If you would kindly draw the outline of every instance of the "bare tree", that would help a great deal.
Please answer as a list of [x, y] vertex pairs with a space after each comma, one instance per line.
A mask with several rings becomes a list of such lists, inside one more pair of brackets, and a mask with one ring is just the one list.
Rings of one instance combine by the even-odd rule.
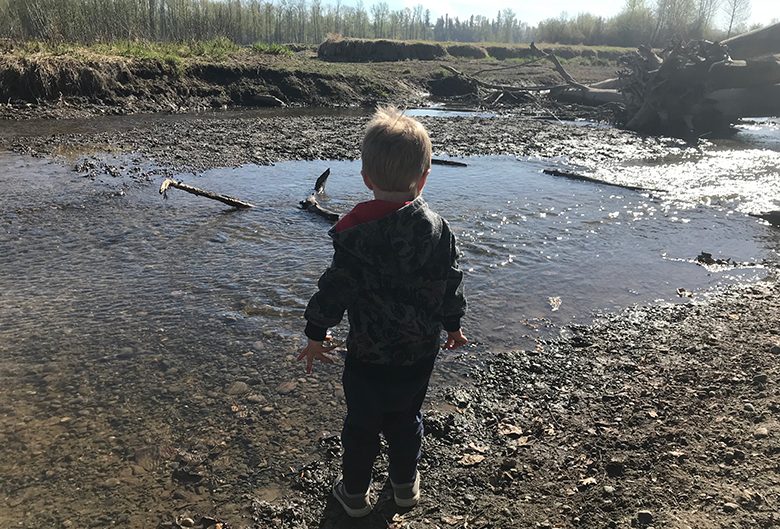
[[732, 30], [740, 26], [746, 22], [750, 15], [751, 11], [751, 0], [725, 0], [723, 8], [728, 21], [728, 25], [727, 38], [731, 36]]
[[719, 0], [697, 0], [696, 15], [693, 26], [691, 29], [692, 36], [703, 38], [711, 29], [713, 20], [718, 10], [719, 4]]

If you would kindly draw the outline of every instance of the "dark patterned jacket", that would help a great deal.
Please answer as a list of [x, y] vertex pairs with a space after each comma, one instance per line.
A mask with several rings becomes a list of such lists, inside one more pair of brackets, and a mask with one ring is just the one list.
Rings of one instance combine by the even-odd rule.
[[439, 352], [441, 328], [451, 331], [458, 330], [466, 308], [455, 238], [445, 220], [429, 209], [425, 201], [420, 197], [386, 217], [337, 232], [330, 229], [335, 251], [332, 263], [319, 279], [318, 290], [310, 300], [304, 315], [308, 322], [306, 332], [308, 337], [317, 340], [324, 339], [326, 329], [337, 325], [347, 310], [350, 327], [347, 342], [347, 362], [387, 366], [410, 366], [431, 360]]

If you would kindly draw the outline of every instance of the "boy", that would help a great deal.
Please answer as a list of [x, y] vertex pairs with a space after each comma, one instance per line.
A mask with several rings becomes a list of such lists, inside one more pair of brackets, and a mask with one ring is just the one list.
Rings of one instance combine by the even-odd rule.
[[453, 349], [468, 343], [459, 326], [465, 307], [455, 239], [446, 221], [430, 210], [421, 195], [431, 168], [431, 142], [423, 125], [392, 108], [379, 108], [368, 125], [362, 145], [362, 178], [376, 199], [359, 204], [330, 230], [335, 250], [333, 260], [318, 282], [319, 291], [312, 297], [305, 312], [308, 343], [297, 359], [306, 359], [307, 372], [311, 372], [314, 358], [330, 364], [327, 330], [340, 322], [346, 309], [350, 325], [343, 379], [347, 411], [342, 433], [342, 479], [335, 484], [332, 492], [349, 516], [360, 517], [371, 513], [369, 494], [373, 463], [380, 450], [379, 433], [383, 433], [388, 444], [389, 474], [397, 505], [410, 508], [419, 502], [419, 474], [417, 470], [423, 433], [421, 409], [438, 349], [442, 327], [448, 332], [444, 348]]

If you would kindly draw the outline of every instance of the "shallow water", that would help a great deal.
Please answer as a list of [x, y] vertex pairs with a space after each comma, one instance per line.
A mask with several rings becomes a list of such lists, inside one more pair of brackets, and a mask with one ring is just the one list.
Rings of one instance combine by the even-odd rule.
[[[2, 269], [4, 338], [7, 343], [30, 343], [69, 329], [113, 343], [144, 335], [155, 336], [154, 329], [197, 326], [199, 340], [227, 332], [249, 340], [259, 331], [286, 338], [300, 337], [302, 311], [331, 254], [326, 222], [294, 207], [309, 191], [316, 176], [329, 166], [332, 170], [323, 202], [337, 211], [347, 211], [352, 203], [370, 198], [358, 179], [358, 162], [295, 162], [266, 167], [212, 170], [187, 182], [255, 202], [257, 209], [233, 212], [217, 204], [173, 189], [165, 203], [150, 186], [115, 187], [92, 184], [54, 165], [5, 156], [2, 187], [15, 190], [0, 199], [4, 223]], [[774, 231], [749, 217], [717, 208], [671, 203], [639, 193], [544, 175], [540, 165], [507, 158], [472, 158], [468, 168], [435, 167], [425, 196], [432, 207], [450, 221], [460, 241], [471, 309], [465, 324], [474, 340], [497, 347], [516, 346], [541, 323], [586, 319], [590, 312], [660, 299], [675, 301], [678, 286], [693, 291], [737, 280], [751, 280], [764, 275], [759, 266], [713, 272], [691, 262], [702, 251], [745, 264], [775, 260]], [[167, 331], [167, 338], [191, 345], [192, 335]], [[560, 297], [560, 309], [553, 311], [550, 298]]]
[[705, 141], [697, 148], [690, 148], [665, 158], [646, 161], [619, 160], [586, 169], [585, 173], [605, 181], [662, 190], [664, 199], [686, 209], [702, 205], [754, 214], [780, 210], [780, 128], [774, 119], [760, 119], [738, 124], [736, 134], [730, 138]]

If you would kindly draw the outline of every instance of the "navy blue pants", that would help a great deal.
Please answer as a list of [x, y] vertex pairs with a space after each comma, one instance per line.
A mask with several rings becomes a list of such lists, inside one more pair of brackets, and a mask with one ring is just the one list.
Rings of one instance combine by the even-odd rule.
[[375, 369], [358, 368], [347, 362], [342, 379], [347, 407], [347, 412], [341, 437], [343, 448], [342, 472], [345, 489], [350, 494], [362, 494], [370, 487], [373, 464], [380, 450], [380, 432], [384, 435], [388, 445], [389, 471], [391, 480], [398, 484], [410, 483], [414, 479], [419, 459], [423, 435], [423, 428], [421, 408], [426, 394], [433, 365], [433, 358], [413, 368]]

